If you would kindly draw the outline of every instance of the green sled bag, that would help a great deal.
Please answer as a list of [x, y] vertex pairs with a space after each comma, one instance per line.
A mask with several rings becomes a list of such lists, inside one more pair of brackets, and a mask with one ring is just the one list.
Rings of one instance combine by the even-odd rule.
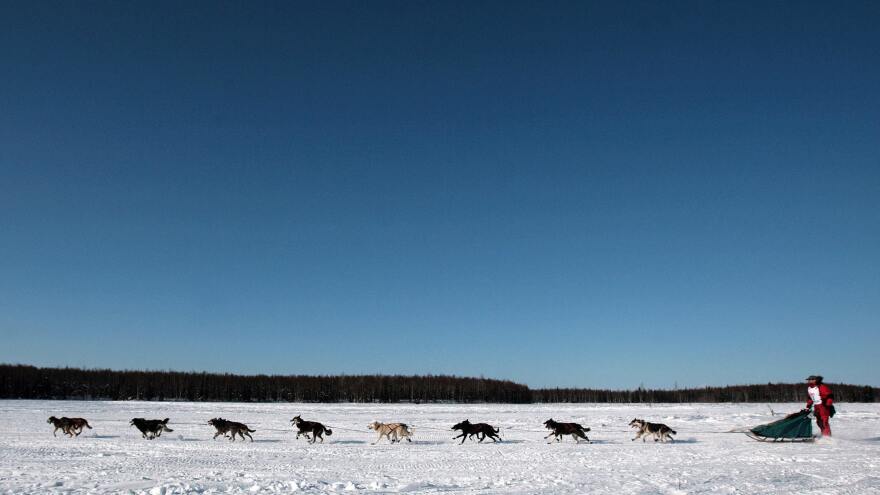
[[809, 415], [810, 411], [800, 411], [789, 415], [784, 418], [774, 422], [752, 428], [750, 432], [756, 436], [770, 439], [791, 440], [797, 440], [812, 439], [812, 422]]

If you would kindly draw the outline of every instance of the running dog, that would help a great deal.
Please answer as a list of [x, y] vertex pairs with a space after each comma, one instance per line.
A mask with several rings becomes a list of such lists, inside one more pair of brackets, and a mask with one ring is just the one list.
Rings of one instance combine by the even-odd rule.
[[451, 427], [454, 430], [459, 430], [463, 433], [452, 438], [455, 439], [462, 438], [461, 444], [463, 444], [465, 440], [470, 438], [476, 434], [479, 439], [480, 444], [487, 437], [491, 438], [495, 443], [501, 439], [498, 435], [500, 430], [491, 426], [491, 425], [484, 423], [473, 424], [467, 419]]
[[155, 419], [149, 420], [142, 418], [133, 418], [130, 423], [130, 426], [135, 426], [142, 434], [143, 438], [152, 440], [160, 436], [162, 432], [172, 432], [174, 431], [166, 426], [169, 421], [169, 417], [162, 420]]
[[93, 429], [84, 418], [71, 418], [63, 417], [59, 419], [53, 416], [48, 418], [47, 422], [52, 424], [56, 428], [53, 431], [53, 436], [57, 436], [56, 432], [60, 429], [70, 437], [79, 436], [82, 432], [84, 427], [91, 429]]
[[[313, 444], [319, 437], [322, 444], [324, 440], [323, 434], [328, 436], [332, 435], [332, 430], [326, 427], [322, 424], [318, 422], [308, 421], [303, 420], [300, 415], [298, 415], [291, 419], [291, 423], [298, 429], [296, 440], [302, 435]], [[311, 439], [308, 435], [311, 434]]]
[[634, 441], [641, 437], [645, 441], [648, 435], [653, 435], [655, 443], [657, 441], [665, 442], [667, 439], [674, 442], [674, 439], [670, 436], [678, 433], [664, 424], [660, 424], [647, 422], [641, 419], [634, 419], [630, 422], [629, 426], [637, 429], [636, 437], [632, 439]]
[[[82, 433], [84, 427], [92, 429], [88, 422], [83, 418], [69, 418], [69, 430], [78, 436]], [[65, 418], [62, 418], [63, 421]]]
[[57, 436], [57, 431], [62, 429], [62, 433], [72, 437], [72, 435], [69, 430], [70, 426], [69, 422], [69, 418], [64, 417], [60, 418], [60, 419], [54, 416], [48, 417], [47, 423], [50, 423], [54, 425], [53, 436]]
[[544, 437], [546, 439], [554, 435], [557, 442], [559, 442], [564, 435], [571, 435], [578, 444], [580, 438], [586, 439], [587, 443], [591, 443], [585, 433], [591, 430], [589, 428], [585, 428], [581, 425], [577, 423], [558, 423], [551, 418], [544, 422], [545, 428], [552, 430], [550, 434]]
[[403, 423], [382, 423], [375, 421], [368, 425], [368, 428], [377, 432], [379, 436], [376, 441], [372, 443], [374, 445], [380, 441], [384, 436], [392, 443], [399, 443], [403, 437], [409, 442], [411, 442], [412, 431], [409, 428], [409, 426]]
[[214, 426], [217, 431], [213, 438], [214, 439], [221, 435], [229, 435], [234, 442], [236, 434], [238, 434], [244, 442], [246, 435], [253, 443], [253, 438], [249, 433], [255, 432], [256, 430], [251, 429], [242, 423], [230, 421], [222, 418], [214, 418], [208, 421], [208, 424]]

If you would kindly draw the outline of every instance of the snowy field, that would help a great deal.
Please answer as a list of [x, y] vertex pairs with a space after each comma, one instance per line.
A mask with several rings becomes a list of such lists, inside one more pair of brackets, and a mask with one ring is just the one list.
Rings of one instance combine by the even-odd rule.
[[[342, 493], [346, 492], [411, 493], [728, 493], [779, 494], [880, 493], [880, 404], [840, 404], [832, 425], [835, 437], [810, 444], [764, 444], [724, 431], [772, 421], [766, 404], [718, 405], [361, 405], [15, 401], [0, 401], [0, 493]], [[578, 421], [592, 428], [592, 444], [575, 444], [569, 437], [560, 444], [547, 445], [541, 423], [550, 417], [560, 421]], [[467, 442], [458, 446], [449, 427], [465, 418], [502, 427], [503, 444]], [[678, 432], [676, 444], [632, 442], [627, 424], [634, 416], [668, 424]], [[376, 436], [365, 427], [372, 419], [409, 422], [415, 429], [414, 443], [370, 445]], [[325, 423], [334, 431], [324, 444], [309, 445], [292, 434], [287, 422], [295, 415]], [[205, 421], [216, 416], [247, 423], [255, 431], [253, 443], [211, 438], [215, 431]], [[94, 428], [73, 439], [52, 436], [52, 427], [45, 422], [49, 415], [87, 418]], [[128, 424], [131, 417], [170, 418], [173, 431], [154, 441], [143, 440], [139, 432]], [[802, 404], [774, 405], [774, 410], [788, 412], [799, 410]]]

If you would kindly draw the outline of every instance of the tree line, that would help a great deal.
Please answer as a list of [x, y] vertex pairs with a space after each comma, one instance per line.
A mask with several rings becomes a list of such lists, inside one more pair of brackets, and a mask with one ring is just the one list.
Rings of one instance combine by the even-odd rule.
[[[532, 401], [550, 403], [566, 402], [575, 403], [587, 402], [608, 403], [660, 403], [755, 402], [806, 402], [806, 386], [802, 383], [768, 383], [764, 384], [740, 385], [677, 389], [648, 389], [641, 387], [634, 390], [614, 390], [567, 388], [542, 389], [532, 390]], [[836, 401], [845, 402], [880, 402], [880, 388], [845, 384], [830, 384]]]
[[532, 399], [529, 387], [509, 381], [439, 375], [410, 376], [390, 375], [348, 375], [326, 376], [292, 375], [240, 375], [197, 372], [157, 371], [120, 371], [105, 369], [45, 368], [23, 365], [5, 365], [0, 365], [0, 398], [43, 399], [170, 400], [223, 402], [470, 402], [527, 403]]
[[[133, 400], [231, 402], [395, 402], [520, 403], [594, 402], [602, 403], [757, 402], [798, 402], [804, 400], [805, 388], [803, 383], [790, 384], [742, 385], [704, 388], [611, 390], [578, 388], [553, 388], [531, 389], [525, 385], [506, 380], [440, 375], [346, 375], [324, 376], [302, 375], [239, 375], [200, 372], [111, 370], [107, 369], [43, 368], [26, 365], [0, 364], [0, 399]], [[880, 388], [840, 384], [832, 384], [836, 400], [844, 402], [880, 402]]]

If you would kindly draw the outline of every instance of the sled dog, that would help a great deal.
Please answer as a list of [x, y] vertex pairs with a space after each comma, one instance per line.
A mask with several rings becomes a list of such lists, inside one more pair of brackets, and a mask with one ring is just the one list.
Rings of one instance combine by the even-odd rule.
[[[332, 435], [332, 430], [318, 422], [303, 420], [300, 415], [298, 415], [291, 419], [291, 423], [298, 429], [296, 440], [302, 435], [311, 443], [315, 443], [316, 440], [320, 438], [322, 444], [324, 440], [323, 434], [328, 436]], [[311, 439], [308, 435], [311, 434]]]
[[649, 434], [654, 436], [654, 442], [658, 441], [665, 442], [667, 439], [674, 442], [674, 440], [671, 435], [676, 434], [676, 431], [664, 424], [660, 424], [647, 422], [641, 419], [633, 419], [629, 425], [637, 430], [636, 437], [632, 439], [633, 441], [641, 437], [644, 442]]
[[373, 444], [375, 445], [384, 437], [388, 439], [391, 443], [395, 443], [399, 442], [404, 438], [409, 442], [411, 442], [412, 431], [410, 430], [409, 426], [403, 423], [382, 423], [375, 421], [368, 425], [368, 428], [377, 432], [379, 436]]
[[545, 427], [551, 430], [550, 434], [544, 437], [546, 439], [553, 435], [558, 443], [564, 435], [571, 435], [579, 444], [579, 438], [585, 439], [589, 443], [591, 443], [585, 433], [590, 431], [590, 428], [585, 428], [581, 425], [577, 423], [564, 423], [556, 422], [551, 418], [544, 422]]
[[459, 430], [463, 433], [452, 438], [455, 439], [462, 438], [461, 444], [463, 444], [465, 440], [471, 438], [474, 434], [479, 438], [479, 442], [482, 442], [487, 437], [491, 438], [495, 442], [501, 439], [498, 437], [499, 429], [485, 423], [479, 423], [473, 424], [467, 419], [451, 427], [454, 430]]
[[174, 431], [166, 426], [169, 421], [169, 417], [163, 420], [155, 419], [148, 420], [144, 418], [133, 418], [130, 422], [130, 426], [135, 426], [142, 434], [143, 438], [151, 440], [161, 436], [162, 432], [172, 432]]
[[51, 423], [54, 426], [53, 435], [57, 437], [57, 432], [60, 428], [63, 434], [67, 434], [69, 436], [73, 436], [69, 430], [70, 426], [69, 422], [69, 418], [64, 417], [60, 418], [54, 416], [48, 417], [47, 423]]
[[208, 421], [208, 424], [214, 426], [217, 431], [213, 438], [216, 440], [217, 436], [229, 434], [232, 441], [235, 441], [235, 437], [237, 433], [243, 441], [246, 435], [253, 443], [253, 438], [249, 433], [255, 432], [256, 430], [251, 429], [246, 425], [242, 423], [230, 421], [222, 418], [214, 418]]
[[61, 429], [63, 433], [71, 437], [80, 435], [84, 427], [91, 429], [93, 429], [84, 418], [71, 418], [63, 417], [59, 419], [53, 416], [48, 418], [47, 422], [52, 424], [56, 428], [53, 431], [53, 436], [56, 436], [57, 429]]

